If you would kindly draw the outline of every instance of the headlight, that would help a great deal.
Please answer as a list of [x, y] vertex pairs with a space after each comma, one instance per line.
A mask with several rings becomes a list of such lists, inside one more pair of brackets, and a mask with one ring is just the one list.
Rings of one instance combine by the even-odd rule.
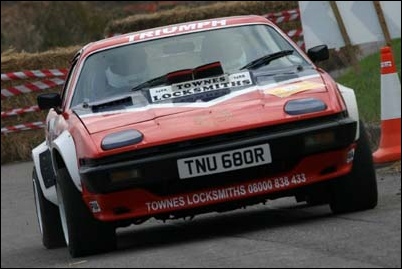
[[306, 98], [302, 99], [299, 99], [288, 101], [285, 106], [285, 112], [290, 115], [297, 115], [315, 112], [322, 111], [326, 109], [327, 107], [325, 103], [321, 100], [314, 98]]
[[104, 137], [101, 143], [101, 146], [103, 150], [108, 150], [122, 147], [139, 143], [143, 140], [143, 134], [136, 130], [126, 130], [124, 131], [118, 132], [110, 134]]

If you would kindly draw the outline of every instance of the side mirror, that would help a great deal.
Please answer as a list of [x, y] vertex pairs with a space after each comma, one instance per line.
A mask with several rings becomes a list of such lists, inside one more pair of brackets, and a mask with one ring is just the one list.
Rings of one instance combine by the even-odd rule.
[[313, 62], [317, 62], [321, 61], [326, 60], [329, 58], [329, 51], [327, 45], [320, 45], [309, 49], [307, 53], [309, 57]]
[[56, 109], [61, 106], [62, 103], [61, 98], [59, 93], [45, 93], [47, 94], [42, 94], [37, 97], [37, 101], [38, 105], [41, 110], [44, 110], [52, 108], [56, 108]]

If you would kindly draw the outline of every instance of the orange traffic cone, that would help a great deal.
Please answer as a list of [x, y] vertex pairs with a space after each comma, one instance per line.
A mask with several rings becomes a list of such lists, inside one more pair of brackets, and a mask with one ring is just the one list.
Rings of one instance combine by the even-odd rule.
[[390, 47], [383, 47], [381, 50], [381, 132], [380, 145], [376, 152], [373, 153], [373, 157], [374, 163], [383, 163], [401, 160], [401, 86], [395, 64], [393, 55]]

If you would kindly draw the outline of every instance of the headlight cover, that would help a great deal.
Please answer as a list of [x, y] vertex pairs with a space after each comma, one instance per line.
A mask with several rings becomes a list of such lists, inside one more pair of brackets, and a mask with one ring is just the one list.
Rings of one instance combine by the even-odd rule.
[[299, 99], [288, 101], [285, 106], [285, 112], [290, 115], [297, 115], [315, 112], [322, 111], [326, 109], [327, 105], [321, 100], [314, 98], [305, 98], [303, 99]]
[[123, 131], [110, 134], [104, 137], [101, 143], [101, 148], [104, 150], [108, 150], [122, 147], [139, 143], [143, 140], [143, 134], [140, 132], [136, 130], [127, 130]]

